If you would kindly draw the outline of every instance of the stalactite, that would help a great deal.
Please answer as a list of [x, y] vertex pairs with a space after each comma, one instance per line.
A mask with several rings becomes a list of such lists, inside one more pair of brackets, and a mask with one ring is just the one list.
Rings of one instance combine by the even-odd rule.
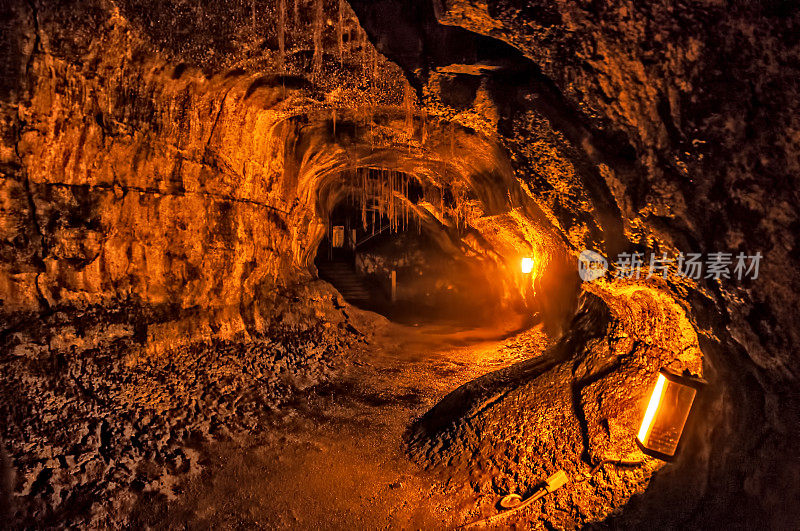
[[380, 185], [379, 189], [380, 203], [381, 213], [384, 214], [385, 212], [386, 195], [385, 176], [385, 172], [380, 172]]
[[399, 188], [399, 192], [400, 196], [398, 198], [399, 203], [398, 208], [399, 225], [399, 230], [403, 230], [405, 225], [405, 202], [402, 198], [404, 187], [404, 175], [400, 173], [398, 182]]
[[404, 229], [408, 228], [410, 210], [409, 212], [409, 201], [410, 203], [409, 194], [409, 178], [410, 177], [406, 176], [405, 181], [405, 185], [404, 198], [405, 196], [404, 205], [404, 212], [405, 216]]
[[382, 178], [385, 182], [385, 186], [384, 203], [383, 207], [386, 213], [386, 216], [389, 222], [389, 226], [391, 227], [391, 213], [389, 209], [389, 205], [391, 204], [391, 196], [392, 192], [391, 187], [391, 172], [385, 172]]
[[392, 230], [396, 232], [396, 227], [395, 204], [395, 197], [394, 193], [396, 189], [396, 179], [393, 170], [390, 174], [391, 184], [392, 193], [390, 197], [390, 203], [392, 226]]
[[296, 32], [299, 26], [299, 0], [294, 0], [293, 11], [293, 25], [295, 29]]
[[336, 137], [336, 119], [337, 121], [336, 109], [331, 109], [332, 125], [332, 129], [334, 141], [335, 141]]
[[324, 16], [322, 0], [314, 0], [315, 4], [315, 11], [313, 33], [313, 43], [314, 47], [313, 58], [313, 71], [315, 75], [319, 75], [322, 69], [323, 55], [322, 35], [323, 27], [323, 18]]
[[[415, 228], [421, 232], [420, 221], [415, 215], [415, 211], [409, 195], [413, 177], [400, 171], [366, 168], [359, 168], [348, 172], [346, 177], [347, 197], [352, 207], [360, 207], [362, 220], [361, 225], [365, 233], [377, 234], [384, 230], [394, 234]], [[423, 201], [432, 196], [428, 187], [423, 186], [421, 192]], [[440, 198], [442, 193], [440, 188]]]
[[362, 206], [362, 212], [363, 228], [365, 232], [367, 229], [367, 224], [366, 205], [367, 201], [366, 188], [366, 174], [365, 170], [360, 170], [361, 176]]

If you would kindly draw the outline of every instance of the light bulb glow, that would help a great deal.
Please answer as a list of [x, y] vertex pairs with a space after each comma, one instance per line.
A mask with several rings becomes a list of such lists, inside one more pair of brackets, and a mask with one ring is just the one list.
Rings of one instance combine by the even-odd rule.
[[641, 441], [646, 441], [651, 429], [653, 425], [653, 421], [664, 391], [665, 377], [661, 374], [659, 374], [655, 387], [652, 394], [638, 434], [638, 439]]
[[533, 268], [533, 258], [529, 257], [524, 257], [521, 261], [521, 269], [523, 274], [528, 274], [532, 272]]
[[678, 375], [662, 369], [659, 373], [637, 436], [637, 441], [641, 449], [647, 454], [665, 460], [671, 460], [677, 452], [683, 430], [688, 419], [691, 408], [699, 389], [706, 383], [697, 377]]

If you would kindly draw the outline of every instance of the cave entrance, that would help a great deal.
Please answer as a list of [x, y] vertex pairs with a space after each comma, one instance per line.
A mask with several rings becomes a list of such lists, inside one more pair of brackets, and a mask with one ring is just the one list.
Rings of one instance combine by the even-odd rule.
[[336, 194], [335, 203], [327, 215], [327, 230], [317, 250], [315, 262], [319, 277], [333, 285], [349, 303], [361, 308], [379, 313], [396, 322], [415, 325], [437, 323], [446, 323], [472, 327], [482, 325], [486, 316], [493, 313], [501, 297], [483, 263], [465, 255], [458, 241], [459, 236], [432, 216], [419, 215], [425, 210], [418, 208], [426, 199], [421, 185], [411, 176], [383, 170], [369, 170], [355, 180], [347, 179], [347, 185]]

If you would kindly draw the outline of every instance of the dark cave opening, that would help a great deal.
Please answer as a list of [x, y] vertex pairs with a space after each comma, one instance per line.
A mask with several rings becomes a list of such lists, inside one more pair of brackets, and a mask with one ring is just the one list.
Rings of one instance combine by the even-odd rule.
[[[413, 325], [438, 323], [477, 327], [495, 323], [502, 301], [502, 287], [498, 277], [503, 273], [485, 261], [468, 256], [461, 244], [459, 229], [448, 228], [421, 208], [426, 199], [426, 191], [414, 177], [402, 173], [370, 168], [360, 179], [345, 179], [344, 191], [336, 191], [337, 202], [327, 216], [325, 233], [318, 247], [314, 261], [318, 276], [333, 285], [346, 301], [358, 307], [381, 314], [395, 322]], [[450, 189], [438, 190], [438, 199], [427, 199], [452, 208], [456, 203]]]

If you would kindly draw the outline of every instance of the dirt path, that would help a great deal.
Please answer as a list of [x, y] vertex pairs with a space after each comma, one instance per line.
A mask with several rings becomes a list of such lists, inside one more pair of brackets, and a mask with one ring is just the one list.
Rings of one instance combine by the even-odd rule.
[[[453, 390], [472, 379], [537, 354], [544, 348], [545, 335], [535, 328], [510, 338], [508, 330], [466, 330], [451, 326], [407, 327], [386, 322], [379, 325], [368, 347], [353, 354], [343, 376], [327, 386], [311, 390], [257, 439], [218, 444], [204, 449], [209, 456], [204, 473], [186, 487], [185, 493], [169, 506], [142, 506], [136, 510], [140, 523], [168, 527], [187, 525], [193, 528], [275, 528], [312, 529], [446, 528], [460, 522], [471, 501], [458, 485], [447, 487], [420, 469], [403, 454], [402, 437], [409, 424]], [[464, 500], [459, 507], [454, 500]]]

